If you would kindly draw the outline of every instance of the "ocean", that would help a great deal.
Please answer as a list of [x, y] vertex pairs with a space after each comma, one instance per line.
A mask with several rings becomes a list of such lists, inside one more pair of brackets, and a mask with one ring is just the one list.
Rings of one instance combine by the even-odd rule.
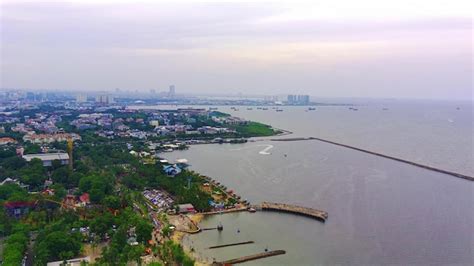
[[[296, 215], [267, 212], [229, 214], [212, 216], [202, 222], [201, 227], [214, 227], [220, 222], [224, 225], [224, 232], [208, 231], [187, 237], [184, 244], [194, 248], [198, 257], [219, 261], [270, 250], [285, 249], [287, 254], [246, 263], [250, 265], [423, 265], [472, 265], [474, 261], [474, 208], [473, 182], [317, 141], [280, 142], [264, 140], [242, 144], [193, 145], [189, 150], [163, 154], [168, 159], [185, 158], [190, 161], [191, 169], [215, 178], [253, 203], [268, 201], [295, 204], [327, 211], [330, 218], [324, 223]], [[347, 106], [317, 107], [315, 111], [309, 111], [304, 107], [282, 107], [284, 111], [248, 109], [244, 106], [233, 112], [229, 107], [220, 107], [219, 110], [237, 116], [265, 123], [294, 133], [288, 137], [318, 137], [474, 176], [473, 143], [473, 114], [472, 103], [421, 101], [372, 101], [355, 106], [359, 111], [349, 110]], [[256, 244], [209, 250], [208, 246], [251, 240]]]

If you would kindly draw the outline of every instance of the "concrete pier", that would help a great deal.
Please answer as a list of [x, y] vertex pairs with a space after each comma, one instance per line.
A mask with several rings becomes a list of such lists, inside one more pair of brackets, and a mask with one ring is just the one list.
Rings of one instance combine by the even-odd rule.
[[325, 222], [328, 218], [328, 214], [327, 212], [314, 209], [310, 208], [293, 205], [279, 203], [263, 202], [258, 206], [255, 207], [260, 208], [263, 210], [269, 210], [285, 212], [298, 214], [314, 218], [323, 222]]
[[273, 251], [270, 251], [242, 257], [225, 261], [214, 263], [212, 264], [215, 265], [229, 265], [236, 264], [259, 259], [274, 256], [286, 254], [286, 251], [282, 250], [277, 250]]
[[212, 246], [207, 249], [214, 249], [228, 247], [240, 245], [252, 244], [256, 242], [253, 241], [244, 241], [246, 242], [241, 242], [228, 244]]
[[446, 170], [441, 169], [436, 167], [422, 164], [407, 160], [388, 155], [383, 154], [376, 152], [348, 145], [332, 141], [314, 137], [307, 138], [291, 138], [269, 139], [272, 141], [302, 141], [315, 140], [346, 148], [366, 153], [373, 155], [400, 162], [408, 164], [428, 170], [437, 172], [468, 180], [470, 181], [474, 181], [474, 177]]

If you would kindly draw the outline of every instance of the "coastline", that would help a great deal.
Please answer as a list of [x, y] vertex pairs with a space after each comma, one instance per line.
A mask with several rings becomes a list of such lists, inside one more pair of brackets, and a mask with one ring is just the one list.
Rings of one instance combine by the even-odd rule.
[[[197, 253], [193, 251], [189, 245], [186, 245], [185, 237], [190, 234], [182, 231], [174, 231], [172, 235], [171, 236], [171, 240], [181, 245], [185, 253], [190, 257], [195, 260], [195, 264], [193, 265], [200, 266], [207, 266], [212, 264], [204, 260], [200, 257], [195, 254]], [[197, 225], [204, 219], [205, 215], [202, 213], [197, 213], [193, 214], [187, 215], [190, 220], [196, 225]]]

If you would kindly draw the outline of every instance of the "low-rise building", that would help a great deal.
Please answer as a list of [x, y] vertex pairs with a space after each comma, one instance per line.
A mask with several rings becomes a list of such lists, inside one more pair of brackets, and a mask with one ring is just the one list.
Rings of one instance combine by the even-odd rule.
[[178, 205], [179, 213], [183, 213], [181, 214], [188, 213], [195, 213], [196, 211], [193, 205], [188, 203], [189, 204], [180, 204]]
[[38, 134], [32, 133], [34, 134], [28, 134], [23, 137], [23, 139], [26, 143], [28, 141], [34, 143], [49, 143], [61, 141], [66, 141], [69, 139], [75, 140], [73, 141], [81, 140], [81, 138], [78, 134], [72, 133], [67, 133], [47, 134]]
[[64, 266], [62, 265], [71, 266], [75, 266], [86, 265], [91, 262], [91, 259], [88, 255], [87, 257], [77, 258], [66, 260], [66, 264], [65, 265], [64, 260], [56, 261], [47, 263], [47, 266]]
[[41, 154], [28, 154], [21, 156], [28, 162], [29, 162], [33, 159], [38, 159], [42, 161], [43, 162], [43, 166], [52, 166], [52, 162], [55, 160], [59, 160], [60, 161], [62, 165], [67, 165], [69, 162], [69, 155], [66, 153], [45, 153]]
[[18, 142], [14, 139], [10, 137], [3, 137], [1, 138], [0, 139], [0, 145], [14, 144]]

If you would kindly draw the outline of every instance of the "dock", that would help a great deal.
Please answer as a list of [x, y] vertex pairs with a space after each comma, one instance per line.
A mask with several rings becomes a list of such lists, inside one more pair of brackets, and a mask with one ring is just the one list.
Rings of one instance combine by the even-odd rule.
[[214, 249], [228, 247], [240, 245], [252, 244], [256, 242], [253, 241], [244, 241], [246, 242], [241, 242], [228, 244], [218, 245], [209, 247], [208, 249]]
[[212, 211], [200, 213], [203, 215], [212, 215], [228, 213], [239, 212], [246, 211], [249, 209], [246, 207], [243, 207], [239, 208], [235, 208], [222, 210], [216, 211]]
[[215, 265], [229, 265], [236, 264], [259, 259], [274, 256], [286, 254], [286, 251], [282, 250], [273, 250], [275, 251], [270, 251], [256, 254], [242, 257], [225, 261], [214, 263], [212, 264]]
[[263, 210], [268, 210], [285, 212], [298, 214], [317, 219], [318, 220], [324, 222], [328, 219], [328, 213], [324, 211], [318, 210], [311, 208], [304, 207], [293, 205], [279, 203], [263, 202], [258, 206], [255, 207], [260, 208]]

